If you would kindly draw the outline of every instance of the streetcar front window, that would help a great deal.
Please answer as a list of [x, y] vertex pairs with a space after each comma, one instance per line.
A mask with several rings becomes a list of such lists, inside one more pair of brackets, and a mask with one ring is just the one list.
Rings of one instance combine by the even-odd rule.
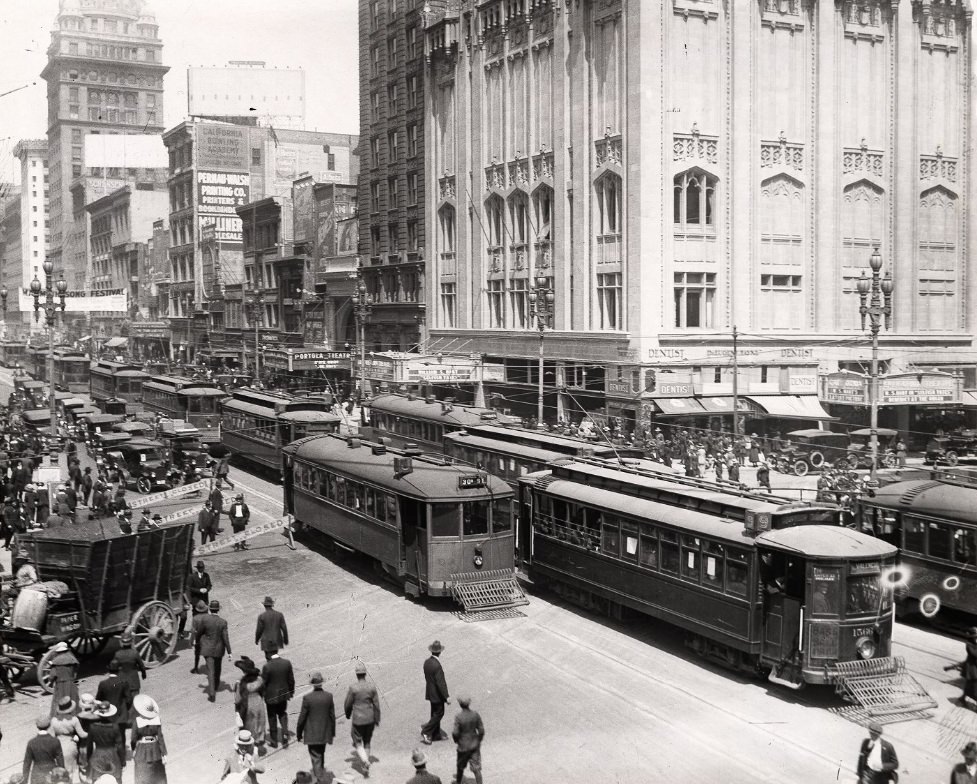
[[512, 499], [506, 498], [504, 499], [497, 499], [493, 501], [492, 522], [492, 529], [494, 533], [504, 533], [512, 530]]
[[879, 574], [857, 576], [849, 575], [847, 582], [847, 599], [846, 614], [850, 616], [869, 613], [876, 613], [883, 612], [891, 606], [891, 592], [882, 588]]
[[489, 531], [489, 501], [471, 501], [462, 504], [463, 520], [463, 535], [466, 537], [473, 536], [486, 535]]
[[431, 504], [431, 535], [435, 537], [457, 537], [459, 532], [459, 508], [457, 504]]

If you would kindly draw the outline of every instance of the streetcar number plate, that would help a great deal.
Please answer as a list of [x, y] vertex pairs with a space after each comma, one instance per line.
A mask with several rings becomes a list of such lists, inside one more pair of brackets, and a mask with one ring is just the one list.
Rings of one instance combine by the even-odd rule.
[[483, 475], [463, 475], [458, 477], [458, 489], [466, 489], [481, 488], [485, 486], [485, 481]]

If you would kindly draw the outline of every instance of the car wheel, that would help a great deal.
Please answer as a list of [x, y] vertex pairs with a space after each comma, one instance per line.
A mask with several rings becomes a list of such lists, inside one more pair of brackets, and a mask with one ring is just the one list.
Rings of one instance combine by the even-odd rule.
[[823, 453], [816, 450], [811, 452], [809, 459], [810, 465], [815, 468], [819, 468], [823, 465], [825, 461], [825, 457]]
[[152, 489], [152, 484], [148, 478], [144, 477], [140, 477], [136, 483], [136, 487], [139, 492], [143, 494], [149, 494]]
[[887, 454], [883, 456], [882, 461], [884, 467], [889, 468], [896, 468], [898, 461], [896, 455], [892, 454]]
[[958, 453], [952, 450], [948, 450], [943, 457], [943, 462], [951, 466], [956, 466], [959, 462], [959, 457]]
[[807, 475], [809, 471], [809, 467], [806, 461], [802, 459], [797, 459], [793, 464], [793, 471], [796, 476], [801, 477]]

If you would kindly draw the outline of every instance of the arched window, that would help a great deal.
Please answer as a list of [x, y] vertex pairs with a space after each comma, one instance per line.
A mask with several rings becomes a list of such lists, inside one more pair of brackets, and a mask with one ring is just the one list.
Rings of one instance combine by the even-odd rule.
[[957, 323], [958, 297], [958, 208], [956, 195], [941, 186], [926, 191], [920, 196], [918, 222], [919, 266], [917, 326], [921, 331], [937, 331], [953, 329]]
[[678, 175], [674, 178], [674, 223], [678, 226], [694, 228], [714, 226], [715, 219], [717, 178], [699, 169], [693, 169]]
[[529, 225], [529, 205], [527, 195], [520, 191], [516, 191], [509, 199], [511, 235], [511, 244], [516, 245], [524, 245], [528, 243], [530, 234]]

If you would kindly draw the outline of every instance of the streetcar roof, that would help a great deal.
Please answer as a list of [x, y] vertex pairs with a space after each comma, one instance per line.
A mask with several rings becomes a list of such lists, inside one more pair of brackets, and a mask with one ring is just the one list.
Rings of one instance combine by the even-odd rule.
[[346, 438], [326, 434], [304, 438], [294, 442], [283, 448], [283, 452], [314, 465], [328, 466], [333, 470], [352, 479], [363, 481], [401, 495], [413, 497], [426, 502], [477, 500], [487, 498], [512, 497], [513, 491], [502, 479], [483, 472], [485, 487], [459, 489], [459, 478], [473, 475], [473, 468], [451, 464], [434, 456], [412, 456], [412, 472], [399, 478], [394, 477], [394, 459], [404, 456], [402, 451], [388, 449], [382, 454], [375, 454], [371, 442], [360, 442], [359, 448], [351, 448]]
[[279, 421], [306, 423], [326, 422], [331, 423], [339, 422], [342, 418], [328, 411], [315, 409], [299, 409], [282, 412], [278, 416]]
[[543, 463], [547, 463], [567, 457], [564, 453], [518, 443], [502, 441], [494, 438], [476, 435], [477, 431], [467, 431], [463, 430], [444, 435], [444, 440], [461, 446], [484, 450], [494, 453], [509, 456], [518, 457]]
[[898, 550], [894, 545], [872, 536], [845, 527], [837, 526], [807, 525], [791, 527], [763, 532], [756, 537], [756, 544], [802, 555], [806, 558], [843, 559], [864, 558], [883, 558], [895, 556]]
[[875, 497], [863, 499], [864, 503], [873, 506], [910, 511], [916, 513], [966, 522], [977, 522], [977, 488], [948, 483], [932, 479], [920, 479], [893, 483], [878, 488], [875, 493]]
[[596, 441], [540, 430], [532, 430], [528, 428], [486, 424], [471, 427], [473, 433], [484, 434], [501, 441], [531, 443], [542, 448], [551, 447], [562, 454], [582, 454], [587, 453], [602, 457], [614, 457], [618, 454], [632, 456], [642, 451], [631, 447], [611, 444], [604, 440]]
[[507, 422], [512, 420], [494, 410], [467, 406], [458, 403], [422, 398], [412, 398], [407, 396], [392, 394], [378, 395], [369, 403], [370, 409], [397, 415], [457, 426], [470, 426], [490, 421]]

